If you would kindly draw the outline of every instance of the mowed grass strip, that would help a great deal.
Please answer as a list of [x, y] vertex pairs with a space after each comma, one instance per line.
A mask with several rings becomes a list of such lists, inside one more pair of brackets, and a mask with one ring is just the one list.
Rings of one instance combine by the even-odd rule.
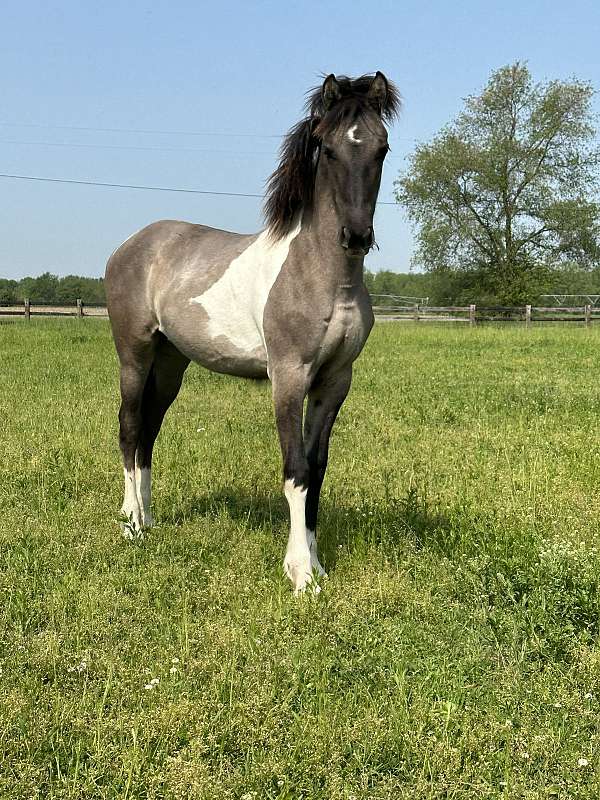
[[280, 458], [267, 383], [237, 380], [190, 367], [180, 396], [168, 415], [155, 451], [154, 508], [158, 525], [140, 545], [121, 539], [117, 522], [123, 484], [117, 440], [117, 364], [107, 323], [90, 319], [0, 324], [0, 626], [0, 797], [15, 798], [234, 798], [246, 800], [436, 798], [597, 798], [599, 793], [600, 621], [598, 378], [600, 328], [556, 326], [526, 329], [377, 325], [355, 370], [354, 386], [334, 432], [322, 506], [319, 544], [329, 576], [320, 595], [295, 599], [282, 573], [288, 514], [280, 483]]

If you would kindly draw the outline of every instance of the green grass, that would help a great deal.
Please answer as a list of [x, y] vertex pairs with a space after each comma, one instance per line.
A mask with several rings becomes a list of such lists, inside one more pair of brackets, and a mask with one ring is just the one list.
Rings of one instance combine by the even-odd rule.
[[122, 487], [116, 427], [117, 363], [105, 321], [37, 321], [0, 325], [0, 627], [0, 797], [11, 798], [202, 798], [341, 800], [412, 798], [595, 798], [600, 793], [600, 674], [599, 389], [600, 328], [480, 328], [378, 325], [355, 369], [354, 387], [335, 428], [322, 506], [319, 547], [329, 575], [320, 596], [295, 599], [281, 571], [288, 523], [268, 383], [237, 381], [192, 367], [160, 436], [155, 459], [154, 504], [158, 527], [138, 546], [121, 539], [117, 523]]

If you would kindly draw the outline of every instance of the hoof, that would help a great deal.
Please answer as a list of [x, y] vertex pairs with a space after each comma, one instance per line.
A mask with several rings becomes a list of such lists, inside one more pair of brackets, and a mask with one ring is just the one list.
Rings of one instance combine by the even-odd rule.
[[126, 540], [133, 541], [138, 541], [144, 538], [144, 533], [146, 526], [142, 524], [141, 520], [131, 515], [128, 517], [121, 515], [120, 522], [122, 535]]
[[294, 595], [298, 596], [307, 592], [312, 592], [315, 596], [322, 591], [318, 581], [319, 577], [325, 577], [326, 573], [317, 561], [318, 566], [313, 566], [312, 560], [295, 561], [286, 557], [283, 567], [285, 575], [289, 578], [293, 586]]
[[309, 530], [309, 545], [310, 553], [311, 571], [313, 575], [316, 573], [318, 577], [327, 577], [327, 574], [325, 570], [318, 559], [316, 539], [313, 532]]
[[301, 594], [313, 580], [311, 564], [309, 559], [303, 558], [295, 558], [286, 556], [283, 566], [284, 572], [291, 582], [296, 595]]

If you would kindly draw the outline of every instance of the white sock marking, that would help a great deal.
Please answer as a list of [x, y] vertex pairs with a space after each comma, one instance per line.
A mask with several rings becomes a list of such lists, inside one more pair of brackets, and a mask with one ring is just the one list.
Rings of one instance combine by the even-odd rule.
[[142, 515], [142, 521], [144, 526], [151, 526], [153, 522], [151, 510], [151, 468], [141, 468], [136, 465], [135, 473], [136, 485], [136, 491], [139, 505]]
[[311, 557], [310, 547], [305, 519], [305, 510], [307, 489], [295, 486], [293, 479], [287, 479], [284, 484], [284, 492], [289, 505], [290, 513], [290, 530], [284, 564], [284, 571], [293, 583], [296, 592], [302, 591], [310, 581], [312, 576]]
[[124, 498], [121, 512], [123, 516], [127, 518], [128, 522], [124, 523], [123, 530], [125, 536], [132, 538], [139, 535], [142, 527], [142, 514], [137, 492], [135, 470], [128, 471], [124, 468], [124, 477], [125, 481]]

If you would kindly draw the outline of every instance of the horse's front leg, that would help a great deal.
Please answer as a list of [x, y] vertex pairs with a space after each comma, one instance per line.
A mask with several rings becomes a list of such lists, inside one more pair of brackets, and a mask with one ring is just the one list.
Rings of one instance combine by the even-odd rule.
[[312, 579], [312, 572], [310, 542], [306, 525], [306, 502], [309, 483], [309, 465], [305, 454], [302, 430], [303, 416], [303, 405], [308, 385], [305, 367], [298, 367], [297, 369], [273, 370], [272, 378], [275, 415], [282, 453], [283, 467], [284, 492], [289, 505], [290, 515], [290, 529], [283, 570], [293, 583], [295, 594], [303, 591]]
[[309, 482], [306, 503], [306, 519], [307, 533], [311, 555], [311, 567], [321, 575], [325, 574], [317, 555], [316, 530], [320, 493], [327, 466], [330, 435], [337, 415], [349, 391], [352, 375], [352, 366], [350, 365], [338, 371], [321, 373], [309, 391], [306, 414], [304, 434], [305, 447], [309, 469]]

